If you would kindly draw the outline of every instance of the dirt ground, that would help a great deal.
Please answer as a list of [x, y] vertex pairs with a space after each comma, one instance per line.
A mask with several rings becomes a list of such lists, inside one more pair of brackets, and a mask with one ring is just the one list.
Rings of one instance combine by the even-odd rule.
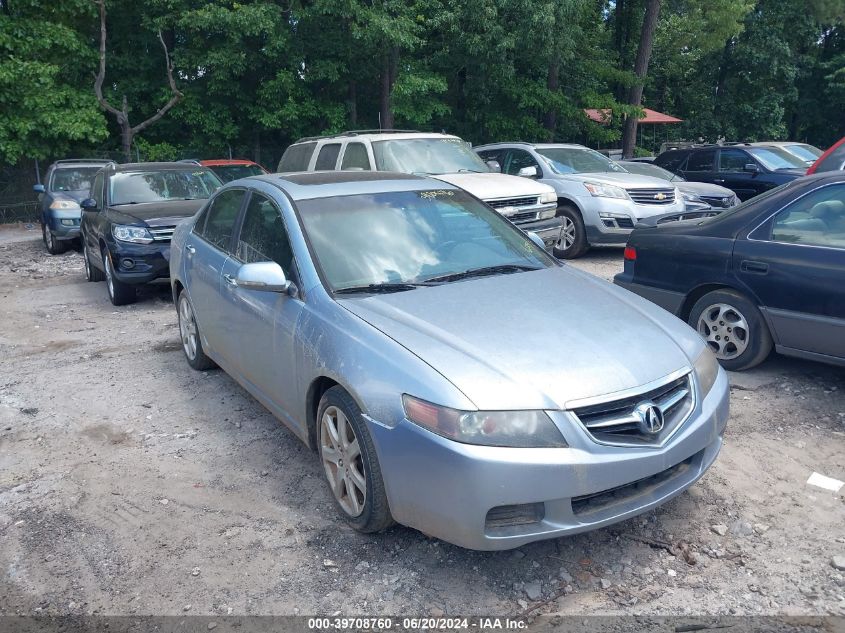
[[[658, 510], [603, 530], [497, 553], [469, 552], [399, 526], [378, 535], [357, 535], [339, 520], [314, 455], [222, 371], [193, 372], [184, 361], [168, 285], [146, 287], [136, 305], [116, 309], [108, 302], [105, 285], [86, 283], [79, 252], [48, 256], [36, 230], [0, 229], [0, 614], [267, 614], [518, 615], [536, 607], [538, 614], [845, 614], [845, 572], [835, 568], [834, 557], [845, 557], [845, 488], [837, 494], [806, 485], [811, 472], [845, 480], [845, 369], [773, 357], [758, 369], [732, 378], [732, 412], [723, 453], [709, 473], [689, 491]], [[620, 249], [596, 250], [573, 264], [608, 279], [622, 266]]]

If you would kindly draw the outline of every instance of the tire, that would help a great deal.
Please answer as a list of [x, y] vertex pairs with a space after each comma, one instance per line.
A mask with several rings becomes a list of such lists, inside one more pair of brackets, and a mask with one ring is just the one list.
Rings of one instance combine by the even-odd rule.
[[42, 237], [48, 252], [52, 255], [58, 255], [64, 253], [67, 247], [65, 242], [56, 239], [48, 227], [46, 223], [42, 223]]
[[196, 322], [194, 311], [186, 292], [182, 290], [177, 299], [177, 313], [180, 336], [186, 359], [190, 367], [199, 371], [207, 370], [216, 367], [216, 363], [207, 356], [204, 351]]
[[82, 241], [82, 249], [85, 271], [87, 282], [102, 282], [105, 278], [103, 271], [102, 271], [91, 264], [90, 257], [90, 253], [89, 253], [85, 238], [83, 236]]
[[[320, 461], [336, 506], [347, 523], [355, 530], [364, 533], [378, 532], [393, 524], [376, 452], [359, 407], [345, 389], [335, 386], [326, 391], [320, 401], [317, 417], [317, 441]], [[362, 484], [367, 488], [362, 492], [360, 488]]]
[[118, 306], [126, 305], [134, 303], [137, 298], [136, 288], [132, 285], [124, 283], [115, 278], [113, 269], [111, 259], [106, 249], [104, 247], [102, 254], [105, 271], [105, 278], [109, 297], [113, 305]]
[[589, 248], [586, 237], [586, 231], [583, 219], [579, 211], [570, 205], [560, 205], [556, 216], [561, 218], [563, 223], [558, 238], [555, 242], [552, 249], [554, 256], [560, 259], [572, 259], [582, 256]]
[[688, 323], [697, 330], [714, 352], [721, 365], [727, 370], [740, 371], [756, 366], [765, 360], [771, 351], [773, 344], [769, 329], [760, 311], [755, 304], [742, 294], [733, 290], [719, 290], [708, 293], [695, 303], [689, 315]]

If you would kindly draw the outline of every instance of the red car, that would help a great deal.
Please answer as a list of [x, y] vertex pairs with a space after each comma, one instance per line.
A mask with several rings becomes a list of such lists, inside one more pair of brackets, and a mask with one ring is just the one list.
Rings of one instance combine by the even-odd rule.
[[835, 171], [839, 171], [845, 169], [845, 136], [819, 157], [813, 165], [807, 171], [808, 175], [816, 173]]
[[267, 174], [269, 172], [258, 164], [252, 161], [239, 159], [215, 159], [197, 161], [201, 165], [210, 169], [225, 183], [238, 179], [250, 176]]

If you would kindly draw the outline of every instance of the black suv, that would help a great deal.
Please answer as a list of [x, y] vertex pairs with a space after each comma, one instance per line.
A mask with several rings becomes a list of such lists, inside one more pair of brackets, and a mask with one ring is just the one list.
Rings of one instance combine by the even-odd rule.
[[763, 147], [737, 144], [733, 145], [694, 147], [666, 151], [655, 158], [654, 164], [680, 175], [688, 181], [710, 183], [723, 186], [734, 191], [739, 198], [744, 201], [761, 193], [805, 175], [806, 167], [802, 160], [776, 147]]
[[89, 198], [82, 201], [81, 233], [86, 276], [92, 282], [106, 280], [109, 297], [114, 305], [132, 304], [136, 298], [136, 285], [169, 276], [170, 237], [178, 223], [197, 212], [222, 183], [208, 168], [182, 163], [136, 163], [119, 165], [111, 164], [99, 171], [93, 181]]

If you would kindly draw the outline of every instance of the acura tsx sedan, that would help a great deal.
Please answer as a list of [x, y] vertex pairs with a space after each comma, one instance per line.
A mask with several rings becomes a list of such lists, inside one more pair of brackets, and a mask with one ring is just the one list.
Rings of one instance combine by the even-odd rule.
[[373, 533], [397, 522], [466, 548], [494, 550], [601, 527], [641, 513], [678, 495], [701, 477], [718, 456], [728, 416], [728, 383], [712, 352], [693, 329], [649, 301], [552, 259], [535, 241], [477, 198], [445, 182], [404, 174], [338, 171], [256, 176], [225, 184], [193, 218], [177, 227], [172, 240], [171, 279], [182, 341], [188, 364], [195, 369], [223, 368], [317, 454], [340, 515], [356, 530]]

